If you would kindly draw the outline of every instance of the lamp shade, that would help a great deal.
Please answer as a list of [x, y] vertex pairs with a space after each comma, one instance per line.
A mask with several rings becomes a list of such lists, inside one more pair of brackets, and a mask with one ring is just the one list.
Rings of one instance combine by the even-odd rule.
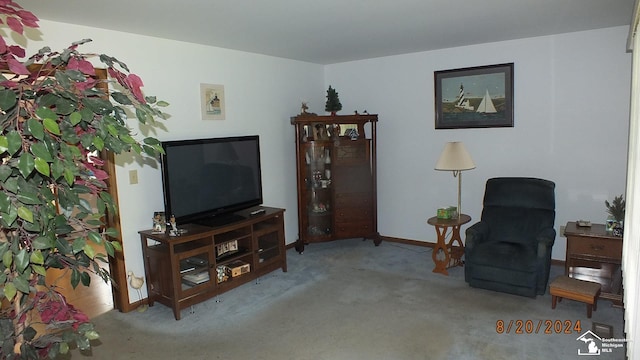
[[476, 166], [467, 150], [462, 142], [448, 142], [445, 146], [439, 158], [434, 170], [453, 171], [458, 171], [474, 169]]

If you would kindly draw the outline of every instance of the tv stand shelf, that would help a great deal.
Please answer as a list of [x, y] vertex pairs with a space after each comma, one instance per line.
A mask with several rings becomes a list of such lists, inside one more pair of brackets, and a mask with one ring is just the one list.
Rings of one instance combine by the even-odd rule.
[[[150, 230], [140, 231], [144, 260], [149, 307], [157, 301], [173, 309], [176, 320], [181, 319], [181, 310], [239, 286], [280, 268], [283, 272], [287, 271], [284, 229], [284, 209], [264, 207], [254, 207], [237, 213], [239, 219], [227, 224], [218, 226], [207, 226], [195, 224], [189, 224], [179, 227], [187, 232], [179, 236], [171, 236], [167, 233], [156, 234]], [[265, 209], [264, 213], [250, 215], [257, 209]]]

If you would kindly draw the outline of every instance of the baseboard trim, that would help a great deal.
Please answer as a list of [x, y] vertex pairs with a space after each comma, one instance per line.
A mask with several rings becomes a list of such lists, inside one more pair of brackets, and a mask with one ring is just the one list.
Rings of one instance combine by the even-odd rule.
[[434, 248], [436, 244], [431, 242], [420, 241], [394, 237], [384, 236], [380, 236], [380, 240], [384, 241], [413, 245], [423, 247]]
[[[432, 242], [428, 242], [401, 238], [385, 236], [380, 236], [381, 240], [390, 242], [406, 244], [424, 247], [433, 248], [436, 244]], [[557, 265], [564, 266], [566, 261], [561, 260], [551, 259], [551, 265]]]
[[[385, 236], [380, 235], [380, 240], [388, 242], [405, 244], [429, 248], [433, 249], [436, 244], [432, 242], [421, 241], [395, 237]], [[566, 261], [560, 260], [552, 259], [551, 262], [552, 265], [557, 265], [564, 266]], [[296, 242], [286, 245], [286, 248], [289, 249], [295, 247]]]

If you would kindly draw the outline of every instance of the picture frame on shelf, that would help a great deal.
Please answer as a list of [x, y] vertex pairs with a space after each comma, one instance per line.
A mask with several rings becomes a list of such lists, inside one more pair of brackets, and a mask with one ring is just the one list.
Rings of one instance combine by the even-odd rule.
[[320, 123], [313, 123], [311, 128], [313, 136], [313, 140], [320, 141], [328, 140], [330, 139], [329, 135], [329, 131], [327, 129], [326, 124]]
[[434, 71], [435, 99], [435, 129], [487, 128], [494, 127], [513, 127], [513, 111], [514, 63], [506, 63], [493, 65]]
[[225, 102], [224, 85], [210, 84], [200, 83], [201, 108], [202, 120], [225, 120]]

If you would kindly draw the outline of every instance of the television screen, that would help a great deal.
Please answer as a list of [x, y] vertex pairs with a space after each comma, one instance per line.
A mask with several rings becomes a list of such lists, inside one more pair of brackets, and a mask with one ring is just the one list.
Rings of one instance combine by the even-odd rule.
[[259, 138], [256, 134], [251, 136], [216, 138], [162, 142], [165, 153], [161, 158], [166, 218], [175, 215], [177, 224], [198, 223], [216, 225], [220, 220], [236, 211], [262, 204], [262, 195]]

